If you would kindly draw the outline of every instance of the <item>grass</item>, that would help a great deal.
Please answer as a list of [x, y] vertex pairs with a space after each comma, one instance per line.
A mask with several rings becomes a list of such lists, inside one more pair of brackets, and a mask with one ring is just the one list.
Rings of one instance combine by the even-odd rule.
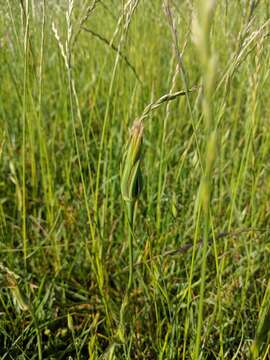
[[[130, 0], [18, 1], [0, 1], [0, 167], [0, 359], [267, 359], [269, 355], [270, 318], [269, 207], [270, 185], [269, 158], [270, 149], [269, 56], [270, 5], [267, 0], [245, 2], [205, 1]], [[135, 120], [144, 122], [143, 144], [140, 155], [143, 189], [134, 204], [135, 220], [131, 231], [120, 184], [120, 166], [131, 127]]]

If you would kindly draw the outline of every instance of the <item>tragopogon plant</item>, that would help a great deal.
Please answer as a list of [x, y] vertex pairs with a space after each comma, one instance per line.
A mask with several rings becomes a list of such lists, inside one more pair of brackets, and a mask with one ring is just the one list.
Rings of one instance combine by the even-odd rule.
[[136, 202], [138, 197], [142, 190], [142, 180], [141, 167], [142, 153], [143, 131], [143, 126], [142, 121], [138, 120], [134, 122], [130, 132], [129, 140], [125, 146], [125, 150], [123, 156], [121, 167], [121, 191], [123, 199], [126, 205], [129, 225], [129, 278], [128, 289], [129, 291], [132, 285], [133, 275], [133, 243], [134, 217]]

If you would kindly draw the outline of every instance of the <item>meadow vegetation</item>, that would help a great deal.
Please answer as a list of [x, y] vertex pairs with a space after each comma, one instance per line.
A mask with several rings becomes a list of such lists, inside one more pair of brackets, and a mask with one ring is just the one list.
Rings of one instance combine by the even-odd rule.
[[268, 0], [182, 0], [19, 0], [0, 0], [0, 297], [0, 359], [229, 359], [268, 359], [270, 352], [270, 115], [270, 4]]

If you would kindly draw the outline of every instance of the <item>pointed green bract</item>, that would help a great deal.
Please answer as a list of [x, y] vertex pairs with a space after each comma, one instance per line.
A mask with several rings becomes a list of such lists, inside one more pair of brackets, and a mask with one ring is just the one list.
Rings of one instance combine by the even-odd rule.
[[135, 121], [131, 129], [130, 133], [130, 137], [125, 150], [122, 162], [121, 171], [121, 192], [124, 200], [128, 202], [133, 202], [137, 199], [139, 195], [142, 190], [142, 186], [141, 161], [141, 154], [143, 131], [143, 126], [141, 121]]

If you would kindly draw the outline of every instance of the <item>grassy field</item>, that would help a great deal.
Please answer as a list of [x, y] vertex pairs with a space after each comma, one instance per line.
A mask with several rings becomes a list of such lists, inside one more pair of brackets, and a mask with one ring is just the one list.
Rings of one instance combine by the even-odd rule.
[[0, 359], [120, 359], [270, 359], [270, 161], [270, 4], [268, 0], [218, 1], [206, 0], [57, 0], [0, 0], [0, 317]]

